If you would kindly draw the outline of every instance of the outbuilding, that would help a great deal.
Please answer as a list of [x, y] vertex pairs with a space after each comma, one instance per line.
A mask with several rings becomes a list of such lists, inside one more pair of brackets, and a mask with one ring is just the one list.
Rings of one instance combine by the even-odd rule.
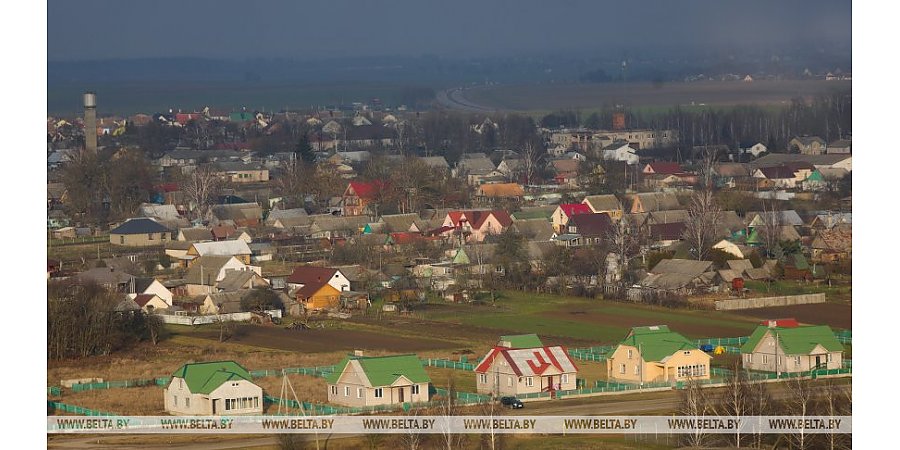
[[174, 415], [232, 415], [263, 414], [263, 392], [261, 387], [253, 383], [249, 371], [234, 361], [212, 361], [214, 362], [190, 363], [184, 365], [172, 374], [172, 379], [165, 391], [165, 410]]

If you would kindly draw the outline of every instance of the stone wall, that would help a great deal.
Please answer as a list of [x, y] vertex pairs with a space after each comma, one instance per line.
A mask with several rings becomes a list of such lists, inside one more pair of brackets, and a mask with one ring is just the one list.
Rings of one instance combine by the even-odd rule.
[[714, 302], [716, 310], [736, 310], [758, 308], [810, 304], [825, 303], [825, 293], [816, 293], [814, 294], [807, 294], [787, 296], [765, 297], [723, 300]]

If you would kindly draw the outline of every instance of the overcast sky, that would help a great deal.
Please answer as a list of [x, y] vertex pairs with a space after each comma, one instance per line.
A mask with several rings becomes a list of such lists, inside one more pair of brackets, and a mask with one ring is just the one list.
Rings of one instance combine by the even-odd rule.
[[77, 0], [48, 0], [48, 60], [59, 60], [191, 56], [241, 59], [254, 57], [302, 59], [328, 57], [431, 54], [453, 57], [603, 49], [650, 48], [663, 45], [687, 48], [742, 45], [776, 47], [799, 42], [851, 42], [851, 1], [826, 0], [761, 0], [739, 1], [717, 0], [381, 0], [315, 0], [143, 0], [139, 1]]

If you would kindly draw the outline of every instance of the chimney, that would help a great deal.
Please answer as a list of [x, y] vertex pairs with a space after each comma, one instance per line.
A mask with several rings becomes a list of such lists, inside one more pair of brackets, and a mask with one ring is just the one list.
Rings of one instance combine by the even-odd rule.
[[96, 94], [92, 92], [87, 92], [83, 95], [84, 113], [84, 127], [85, 149], [89, 152], [96, 153], [97, 149], [97, 131], [96, 108]]

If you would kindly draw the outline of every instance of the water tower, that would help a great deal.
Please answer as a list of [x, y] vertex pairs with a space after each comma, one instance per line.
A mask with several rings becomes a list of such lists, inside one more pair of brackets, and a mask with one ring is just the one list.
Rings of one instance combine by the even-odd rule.
[[96, 153], [97, 149], [97, 129], [96, 106], [96, 94], [93, 92], [87, 92], [83, 95], [84, 113], [84, 127], [85, 149], [90, 152]]

